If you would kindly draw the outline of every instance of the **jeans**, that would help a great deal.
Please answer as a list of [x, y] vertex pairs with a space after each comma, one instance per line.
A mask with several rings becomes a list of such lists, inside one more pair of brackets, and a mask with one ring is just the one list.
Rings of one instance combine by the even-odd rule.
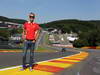
[[32, 66], [34, 62], [33, 58], [34, 60], [34, 52], [35, 46], [35, 42], [28, 40], [27, 39], [24, 43], [23, 58], [23, 67], [26, 67], [27, 62], [26, 61], [26, 56], [29, 48], [29, 51], [30, 49], [29, 56], [30, 56], [29, 63], [29, 67], [33, 67]]

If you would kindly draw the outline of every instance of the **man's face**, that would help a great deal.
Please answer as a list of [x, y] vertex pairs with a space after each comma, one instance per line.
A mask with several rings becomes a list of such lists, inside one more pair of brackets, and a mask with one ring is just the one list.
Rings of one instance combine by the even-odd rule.
[[29, 16], [29, 21], [32, 22], [34, 21], [35, 17], [36, 16]]

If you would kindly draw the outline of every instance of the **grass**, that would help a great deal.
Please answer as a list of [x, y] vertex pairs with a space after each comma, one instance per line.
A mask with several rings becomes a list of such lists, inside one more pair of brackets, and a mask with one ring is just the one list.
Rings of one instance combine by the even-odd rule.
[[49, 41], [49, 35], [47, 33], [45, 36], [45, 43], [47, 43], [48, 45]]
[[36, 51], [39, 52], [56, 52], [56, 50], [47, 49], [47, 48], [41, 46], [40, 45]]

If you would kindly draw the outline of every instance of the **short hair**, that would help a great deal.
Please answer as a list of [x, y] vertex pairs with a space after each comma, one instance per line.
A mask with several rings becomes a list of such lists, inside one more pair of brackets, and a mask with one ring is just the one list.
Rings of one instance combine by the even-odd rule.
[[35, 14], [31, 12], [30, 14], [29, 12], [29, 16], [34, 16], [35, 18]]

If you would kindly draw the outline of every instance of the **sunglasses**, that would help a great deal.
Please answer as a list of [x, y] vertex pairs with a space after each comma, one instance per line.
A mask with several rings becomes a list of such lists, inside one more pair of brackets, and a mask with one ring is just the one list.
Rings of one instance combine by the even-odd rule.
[[29, 16], [29, 18], [35, 18], [35, 16]]

